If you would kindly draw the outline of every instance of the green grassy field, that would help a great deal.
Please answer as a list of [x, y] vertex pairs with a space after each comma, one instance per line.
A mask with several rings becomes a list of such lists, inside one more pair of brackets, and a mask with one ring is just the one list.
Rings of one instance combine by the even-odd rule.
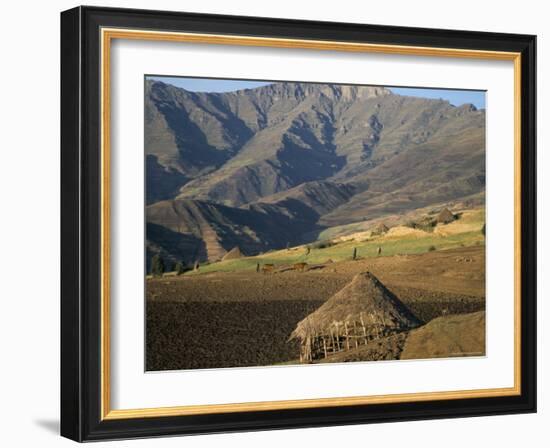
[[483, 214], [478, 211], [470, 213], [454, 223], [440, 228], [444, 230], [448, 229], [447, 235], [442, 232], [422, 232], [416, 234], [399, 236], [383, 236], [373, 237], [359, 241], [352, 240], [338, 243], [326, 248], [311, 248], [308, 255], [306, 245], [293, 248], [268, 252], [260, 255], [202, 265], [199, 271], [191, 271], [184, 275], [197, 275], [215, 272], [254, 271], [258, 263], [263, 264], [272, 264], [279, 266], [289, 265], [300, 262], [305, 262], [311, 265], [324, 263], [330, 260], [334, 262], [343, 261], [352, 259], [353, 251], [357, 249], [357, 257], [363, 258], [376, 257], [378, 248], [381, 247], [382, 252], [381, 256], [391, 256], [401, 254], [416, 254], [423, 253], [433, 250], [441, 250], [485, 244], [485, 239], [481, 231], [483, 224]]

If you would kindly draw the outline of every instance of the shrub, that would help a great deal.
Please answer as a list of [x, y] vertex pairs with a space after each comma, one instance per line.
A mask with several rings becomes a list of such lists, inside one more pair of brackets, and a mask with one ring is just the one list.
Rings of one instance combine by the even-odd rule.
[[155, 254], [152, 258], [151, 263], [151, 274], [155, 277], [162, 277], [163, 274], [165, 270], [165, 267], [164, 262], [162, 258], [159, 254]]
[[431, 233], [434, 231], [435, 224], [433, 223], [425, 223], [427, 224], [420, 225], [417, 227], [418, 229], [426, 232]]
[[186, 266], [181, 262], [177, 261], [179, 262], [175, 263], [174, 270], [178, 276], [181, 275], [188, 270]]
[[416, 221], [411, 220], [407, 221], [404, 225], [411, 228], [421, 230], [427, 232], [433, 232], [437, 222], [435, 219], [428, 217], [424, 217]]
[[313, 243], [311, 246], [314, 249], [322, 249], [330, 247], [334, 245], [335, 245], [335, 243], [331, 241], [327, 240], [324, 240]]
[[437, 248], [433, 245], [431, 245], [428, 249], [429, 252], [437, 250], [435, 249]]

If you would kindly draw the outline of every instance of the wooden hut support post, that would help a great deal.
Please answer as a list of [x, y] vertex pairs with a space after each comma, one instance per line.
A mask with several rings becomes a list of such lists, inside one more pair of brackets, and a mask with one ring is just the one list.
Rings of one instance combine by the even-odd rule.
[[368, 340], [366, 326], [363, 317], [363, 313], [360, 313], [360, 318], [363, 331], [364, 341], [365, 339], [365, 345], [369, 344], [368, 343]]

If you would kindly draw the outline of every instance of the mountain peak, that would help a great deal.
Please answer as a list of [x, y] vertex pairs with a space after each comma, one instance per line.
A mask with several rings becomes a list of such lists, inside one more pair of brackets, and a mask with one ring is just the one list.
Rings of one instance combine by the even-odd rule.
[[385, 96], [391, 94], [390, 90], [383, 87], [375, 86], [342, 85], [329, 85], [325, 86], [331, 89], [337, 99], [341, 99], [351, 101], [358, 99], [366, 99]]
[[288, 97], [305, 97], [315, 95], [323, 95], [332, 99], [349, 101], [360, 100], [384, 96], [392, 94], [390, 90], [380, 86], [328, 84], [321, 84], [302, 82], [277, 82], [254, 90], [265, 92], [267, 91], [273, 95], [283, 98]]

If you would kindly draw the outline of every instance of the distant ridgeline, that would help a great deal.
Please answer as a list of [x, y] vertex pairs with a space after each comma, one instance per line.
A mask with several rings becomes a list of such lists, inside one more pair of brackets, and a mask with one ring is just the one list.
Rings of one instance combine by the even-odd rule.
[[147, 249], [148, 261], [153, 254], [160, 253], [166, 260], [191, 262], [220, 260], [231, 248], [238, 247], [246, 255], [311, 241], [322, 229], [401, 213], [448, 201], [467, 200], [479, 205], [484, 202], [485, 180], [485, 112], [470, 105], [455, 107], [446, 101], [396, 95], [381, 87], [296, 83], [276, 83], [257, 88], [225, 93], [192, 92], [157, 81], [147, 81], [145, 95], [145, 121]]

